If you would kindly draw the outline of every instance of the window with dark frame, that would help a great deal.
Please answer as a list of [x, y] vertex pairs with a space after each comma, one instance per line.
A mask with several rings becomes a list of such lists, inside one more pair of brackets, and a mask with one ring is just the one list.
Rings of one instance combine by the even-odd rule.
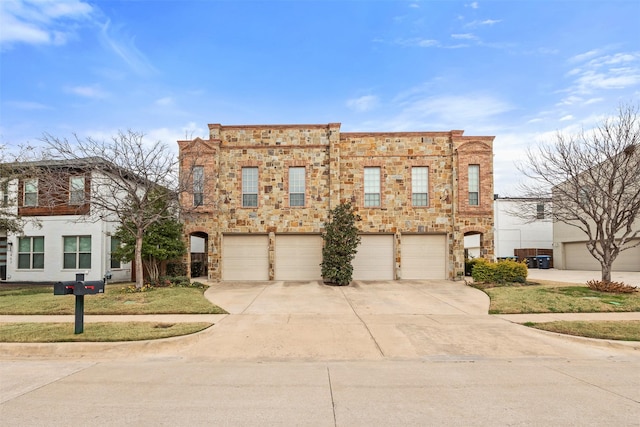
[[479, 206], [479, 185], [480, 165], [468, 165], [468, 202], [470, 206]]
[[544, 219], [545, 217], [545, 208], [544, 203], [538, 203], [536, 207], [537, 209], [536, 215], [536, 219]]
[[242, 207], [258, 207], [258, 167], [242, 167]]
[[91, 268], [91, 236], [63, 236], [63, 269], [82, 269]]
[[192, 168], [193, 180], [193, 205], [197, 207], [198, 206], [202, 206], [204, 203], [204, 168], [201, 166], [196, 166]]
[[38, 200], [38, 179], [25, 179], [24, 182], [24, 186], [23, 190], [24, 194], [23, 202], [23, 206], [28, 206], [30, 207], [37, 206]]
[[305, 167], [289, 167], [289, 207], [305, 207], [305, 178], [306, 172]]
[[8, 180], [4, 180], [1, 185], [2, 197], [2, 206], [6, 206], [5, 207], [9, 205], [9, 184]]
[[113, 237], [111, 237], [110, 242], [111, 255], [110, 260], [110, 268], [115, 269], [120, 269], [121, 267], [121, 263], [120, 259], [114, 257], [113, 254], [116, 250], [120, 247], [121, 243], [120, 239]]
[[36, 237], [22, 237], [18, 238], [18, 269], [44, 269], [44, 236], [38, 236]]
[[69, 203], [76, 205], [84, 204], [85, 200], [85, 177], [79, 176], [70, 177], [69, 182]]
[[412, 205], [419, 207], [424, 207], [428, 206], [428, 167], [412, 167], [411, 170], [412, 175], [411, 179], [412, 197]]
[[380, 190], [380, 167], [365, 167], [364, 172], [364, 207], [379, 207], [381, 203]]

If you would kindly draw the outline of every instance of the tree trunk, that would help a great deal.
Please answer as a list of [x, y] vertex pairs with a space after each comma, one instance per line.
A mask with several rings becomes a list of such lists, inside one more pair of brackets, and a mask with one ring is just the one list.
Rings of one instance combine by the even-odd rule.
[[611, 282], [611, 278], [612, 262], [603, 262], [602, 265], [601, 277], [603, 282]]
[[143, 286], [144, 280], [144, 271], [142, 257], [143, 231], [139, 231], [136, 233], [135, 256], [136, 278], [136, 288], [140, 290]]

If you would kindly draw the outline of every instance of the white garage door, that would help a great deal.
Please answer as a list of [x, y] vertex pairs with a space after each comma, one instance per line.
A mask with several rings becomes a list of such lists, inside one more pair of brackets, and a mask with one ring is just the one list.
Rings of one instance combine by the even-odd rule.
[[393, 235], [361, 235], [361, 242], [358, 247], [358, 251], [353, 262], [353, 279], [358, 280], [394, 280], [394, 241]]
[[[587, 250], [585, 241], [578, 243], [565, 243], [564, 248], [566, 267], [567, 270], [601, 270], [600, 264]], [[613, 271], [640, 271], [640, 246], [621, 252], [618, 256], [613, 264]]]
[[322, 249], [323, 241], [321, 235], [277, 235], [275, 243], [275, 280], [321, 280], [321, 275]]
[[401, 238], [401, 275], [402, 279], [446, 279], [446, 235], [403, 235]]
[[268, 280], [268, 236], [264, 235], [223, 235], [222, 264], [222, 280]]

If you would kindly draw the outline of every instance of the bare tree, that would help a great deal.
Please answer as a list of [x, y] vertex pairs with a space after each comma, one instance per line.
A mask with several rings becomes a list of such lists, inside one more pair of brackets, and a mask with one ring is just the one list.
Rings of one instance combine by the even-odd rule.
[[[610, 281], [613, 263], [620, 253], [640, 245], [640, 229], [640, 131], [640, 122], [637, 105], [621, 105], [617, 115], [603, 120], [593, 129], [573, 135], [558, 133], [555, 141], [528, 150], [525, 162], [517, 167], [532, 181], [522, 186], [523, 195], [540, 198], [552, 196], [553, 202], [551, 217], [554, 222], [560, 222], [581, 230], [586, 236], [588, 251], [600, 262], [603, 281]], [[520, 215], [531, 218], [536, 212], [524, 213]]]
[[[117, 221], [135, 236], [135, 257], [136, 287], [141, 288], [143, 284], [143, 273], [142, 246], [144, 233], [150, 226], [163, 220], [176, 217], [178, 195], [184, 190], [178, 178], [178, 167], [177, 156], [171, 152], [168, 146], [160, 142], [147, 143], [142, 133], [130, 131], [120, 132], [109, 140], [98, 140], [90, 137], [80, 138], [76, 135], [70, 140], [45, 134], [41, 140], [46, 143], [46, 158], [54, 160], [61, 160], [86, 167], [92, 171], [91, 179], [90, 210], [85, 216], [86, 220], [109, 219]], [[68, 187], [68, 180], [57, 180], [50, 169], [46, 174], [49, 185]], [[48, 194], [60, 194], [60, 192], [49, 189]], [[173, 203], [165, 203], [168, 197]]]

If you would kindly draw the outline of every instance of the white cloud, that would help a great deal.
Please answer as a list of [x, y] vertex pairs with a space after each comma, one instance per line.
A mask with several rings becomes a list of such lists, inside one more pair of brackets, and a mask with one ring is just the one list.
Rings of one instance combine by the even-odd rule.
[[379, 101], [377, 97], [373, 95], [365, 95], [367, 96], [362, 96], [358, 98], [349, 99], [346, 103], [347, 107], [353, 110], [358, 112], [362, 112], [369, 111], [373, 109], [378, 105]]
[[67, 92], [83, 97], [94, 99], [102, 99], [106, 98], [110, 95], [103, 90], [97, 85], [90, 86], [76, 86], [66, 88]]
[[479, 7], [479, 3], [477, 2], [473, 2], [468, 5], [468, 6], [472, 8], [473, 9], [478, 9]]
[[151, 64], [143, 53], [139, 51], [135, 44], [135, 38], [120, 34], [121, 30], [120, 28], [112, 26], [108, 19], [102, 26], [100, 36], [104, 45], [124, 61], [132, 70], [141, 75], [147, 75], [156, 71], [152, 64]]
[[498, 23], [502, 22], [502, 20], [496, 19], [485, 19], [487, 20], [477, 21], [479, 20], [472, 21], [464, 25], [464, 27], [469, 28], [474, 28], [482, 26], [492, 26]]
[[452, 34], [451, 37], [455, 39], [468, 40], [476, 40], [479, 38], [473, 34], [469, 33], [465, 33], [463, 34]]
[[164, 97], [155, 101], [155, 104], [159, 106], [168, 106], [173, 105], [174, 101], [172, 97]]
[[564, 75], [572, 80], [570, 85], [564, 92], [568, 95], [559, 103], [566, 105], [582, 103], [594, 103], [599, 102], [603, 99], [602, 92], [616, 90], [630, 90], [640, 85], [640, 52], [619, 52], [611, 54], [606, 54], [601, 50], [595, 49], [568, 59], [568, 63], [574, 66]]
[[574, 116], [569, 114], [570, 115], [566, 115], [560, 118], [559, 121], [570, 121], [574, 119]]
[[0, 5], [0, 48], [4, 49], [9, 48], [17, 43], [53, 45], [65, 44], [75, 31], [75, 23], [88, 20], [94, 11], [93, 7], [87, 3], [77, 0], [68, 0], [64, 2], [53, 0], [1, 0]]

